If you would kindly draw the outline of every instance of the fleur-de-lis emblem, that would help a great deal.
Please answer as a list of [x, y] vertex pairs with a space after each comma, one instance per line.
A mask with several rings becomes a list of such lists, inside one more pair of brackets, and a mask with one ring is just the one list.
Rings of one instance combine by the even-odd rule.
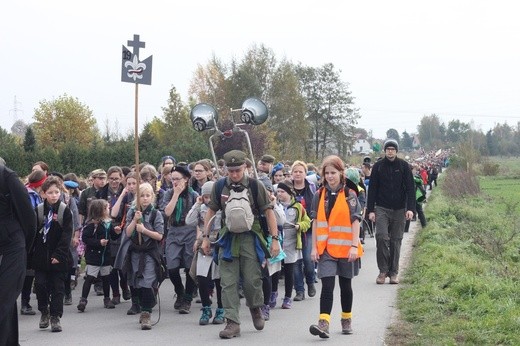
[[142, 79], [143, 77], [143, 72], [146, 68], [146, 64], [138, 61], [138, 56], [134, 54], [133, 61], [126, 61], [124, 65], [126, 69], [127, 68], [130, 67], [130, 68], [127, 72], [127, 76], [135, 81], [138, 79]]

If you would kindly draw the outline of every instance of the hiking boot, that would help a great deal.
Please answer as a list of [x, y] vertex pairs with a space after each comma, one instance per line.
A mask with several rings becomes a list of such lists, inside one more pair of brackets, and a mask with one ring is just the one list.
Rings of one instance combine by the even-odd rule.
[[264, 319], [264, 321], [268, 321], [270, 317], [270, 306], [268, 305], [263, 305], [261, 308], [262, 316]]
[[384, 284], [386, 280], [387, 274], [388, 273], [382, 273], [382, 272], [377, 276], [376, 280], [376, 284]]
[[114, 304], [112, 305], [116, 305], [120, 304], [120, 296], [114, 296], [111, 301]]
[[311, 325], [309, 329], [309, 330], [312, 335], [316, 335], [320, 337], [321, 338], [329, 338], [329, 322], [328, 322], [324, 319], [320, 319], [317, 325]]
[[125, 289], [123, 289], [122, 294], [124, 300], [130, 300], [131, 298], [131, 293], [129, 289], [127, 288]]
[[139, 304], [133, 302], [130, 308], [127, 312], [127, 315], [135, 315], [141, 313], [141, 309]]
[[182, 304], [183, 300], [182, 296], [184, 295], [177, 295], [177, 297], [174, 304], [174, 308], [175, 310], [179, 310]]
[[199, 320], [199, 325], [205, 325], [209, 324], [209, 321], [212, 316], [212, 312], [211, 307], [207, 306], [208, 307], [203, 307], [201, 308], [202, 314]]
[[222, 308], [217, 308], [216, 311], [215, 316], [213, 319], [212, 324], [221, 324], [225, 323], [225, 310]]
[[80, 312], [84, 312], [84, 311], [88, 302], [89, 301], [85, 298], [80, 298], [80, 301], [78, 305], [77, 304], [77, 308]]
[[342, 334], [351, 334], [353, 333], [351, 325], [351, 318], [343, 319], [342, 317], [341, 322], [342, 330]]
[[260, 307], [255, 307], [257, 308], [250, 308], [250, 312], [252, 317], [253, 323], [256, 330], [261, 330], [263, 329], [265, 325], [265, 321], [263, 318], [262, 313]]
[[142, 313], [141, 311], [140, 322], [142, 331], [143, 330], [150, 330], [152, 329], [151, 320], [151, 316], [150, 312], [143, 311]]
[[269, 303], [270, 308], [274, 308], [275, 307], [277, 302], [278, 292], [272, 292], [270, 296]]
[[305, 298], [305, 293], [303, 292], [297, 292], [293, 300], [296, 301], [303, 301]]
[[399, 284], [399, 280], [396, 274], [390, 276], [390, 280], [389, 283], [392, 284]]
[[31, 304], [30, 306], [29, 302], [22, 302], [21, 311], [20, 310], [21, 315], [35, 315], [36, 313], [37, 312], [33, 310]]
[[115, 307], [114, 303], [112, 302], [110, 298], [106, 297], [108, 298], [104, 298], [104, 307], [108, 309], [114, 309]]
[[309, 297], [314, 297], [316, 294], [316, 289], [314, 284], [312, 283], [313, 284], [308, 284], [308, 288], [307, 292]]
[[284, 297], [282, 305], [282, 309], [290, 309], [292, 305], [292, 299], [288, 297]]
[[64, 303], [62, 304], [67, 305], [72, 305], [72, 298], [71, 294], [68, 294], [64, 296]]
[[191, 301], [189, 301], [185, 299], [183, 299], [179, 308], [179, 313], [182, 314], [189, 314], [190, 312], [191, 305]]
[[225, 329], [223, 330], [219, 333], [219, 337], [225, 339], [231, 339], [231, 338], [240, 336], [240, 325], [237, 323], [233, 321], [228, 319], [227, 322]]
[[61, 332], [62, 330], [62, 328], [60, 322], [60, 318], [57, 316], [51, 316], [50, 318], [51, 328], [51, 332]]
[[39, 328], [44, 329], [48, 327], [49, 327], [49, 323], [50, 317], [48, 312], [42, 312], [42, 313], [39, 324]]

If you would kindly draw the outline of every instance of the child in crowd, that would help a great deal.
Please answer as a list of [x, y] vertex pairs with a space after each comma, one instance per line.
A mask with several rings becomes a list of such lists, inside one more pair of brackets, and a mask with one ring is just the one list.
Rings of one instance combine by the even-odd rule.
[[50, 322], [52, 332], [61, 332], [60, 319], [63, 313], [64, 290], [65, 278], [71, 265], [72, 260], [69, 249], [73, 230], [71, 210], [60, 200], [63, 182], [57, 177], [48, 177], [42, 185], [45, 201], [36, 207], [38, 229], [33, 244], [30, 248], [29, 255], [31, 266], [35, 271], [35, 284], [38, 308], [42, 315], [38, 326], [43, 329], [48, 327]]
[[[303, 258], [302, 251], [302, 233], [306, 232], [310, 227], [311, 221], [302, 205], [295, 200], [295, 194], [292, 182], [291, 180], [286, 180], [278, 183], [277, 188], [277, 197], [285, 211], [286, 221], [283, 227], [282, 248], [286, 256], [284, 260], [285, 286], [285, 295], [282, 302], [282, 309], [290, 309], [292, 304], [292, 292], [294, 284], [294, 269], [295, 263]], [[269, 306], [273, 309], [276, 305], [277, 294], [280, 272], [277, 272], [272, 275], [272, 292]]]
[[138, 198], [140, 203], [134, 203], [132, 208], [128, 212], [126, 220], [126, 235], [131, 241], [125, 261], [124, 266], [124, 271], [127, 276], [129, 284], [136, 292], [139, 308], [141, 312], [140, 318], [141, 330], [147, 330], [151, 329], [151, 315], [152, 309], [155, 304], [154, 288], [158, 288], [159, 282], [161, 278], [161, 253], [159, 244], [163, 237], [164, 223], [162, 215], [154, 206], [155, 198], [155, 189], [148, 183], [143, 183], [139, 187]]
[[[137, 172], [129, 172], [126, 177], [126, 185], [114, 206], [111, 208], [111, 218], [119, 218], [121, 222], [120, 226], [123, 231], [126, 226], [126, 219], [128, 211], [130, 210], [136, 193], [137, 183]], [[129, 237], [127, 237], [125, 232], [122, 232], [120, 245], [115, 257], [114, 268], [120, 271], [120, 275], [127, 281], [127, 279], [123, 271], [124, 260], [126, 256], [131, 242]], [[128, 315], [134, 315], [141, 312], [138, 303], [137, 292], [130, 286], [128, 286], [130, 293], [130, 297], [132, 300], [132, 304], [130, 308], [127, 312]], [[123, 296], [125, 300], [129, 300], [126, 294], [123, 290]]]
[[73, 237], [70, 246], [70, 250], [73, 260], [70, 269], [65, 281], [65, 292], [64, 305], [72, 305], [72, 295], [71, 291], [77, 286], [77, 279], [80, 260], [77, 249], [78, 248], [82, 226], [81, 225], [77, 204], [79, 201], [79, 191], [78, 189], [79, 185], [77, 181], [77, 176], [73, 173], [69, 173], [64, 176], [64, 184], [65, 188], [63, 196], [64, 196], [64, 201], [71, 211], [73, 223]]
[[104, 307], [110, 309], [116, 308], [110, 298], [110, 281], [109, 276], [112, 268], [110, 264], [111, 259], [109, 241], [117, 239], [120, 235], [120, 229], [116, 230], [112, 224], [109, 213], [109, 205], [107, 201], [102, 199], [96, 199], [91, 202], [88, 217], [89, 222], [84, 228], [82, 234], [82, 239], [86, 246], [85, 257], [86, 265], [86, 278], [83, 286], [81, 299], [76, 309], [83, 313], [88, 301], [87, 299], [92, 285], [97, 276], [101, 276], [104, 298]]
[[[202, 315], [199, 320], [199, 325], [208, 325], [209, 319], [213, 316], [211, 308], [210, 289], [212, 280], [216, 289], [217, 301], [217, 308], [212, 323], [215, 324], [222, 324], [225, 322], [224, 317], [224, 311], [221, 296], [220, 275], [217, 263], [214, 261], [213, 256], [215, 249], [215, 243], [217, 239], [221, 223], [221, 211], [218, 211], [215, 218], [211, 224], [211, 228], [208, 234], [211, 244], [211, 253], [206, 255], [201, 252], [198, 253], [196, 264], [196, 274], [202, 306]], [[196, 202], [186, 216], [186, 225], [197, 225], [197, 240], [194, 245], [194, 252], [201, 251], [200, 247], [202, 243], [204, 220], [207, 211], [214, 182], [208, 181], [202, 185], [201, 191], [202, 195], [197, 198]]]

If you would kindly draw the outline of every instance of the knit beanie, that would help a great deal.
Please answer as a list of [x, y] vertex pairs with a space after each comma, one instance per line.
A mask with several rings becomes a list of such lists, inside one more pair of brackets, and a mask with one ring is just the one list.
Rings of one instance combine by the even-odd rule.
[[397, 151], [399, 150], [399, 146], [396, 140], [394, 139], [387, 139], [384, 143], [383, 148], [384, 152], [388, 147], [393, 147]]
[[289, 195], [294, 196], [295, 196], [295, 192], [293, 186], [293, 184], [291, 180], [285, 180], [282, 182], [278, 183], [277, 188], [280, 189], [281, 189], [288, 193]]
[[214, 183], [213, 181], [207, 181], [206, 184], [205, 182], [201, 188], [201, 195], [210, 195], [212, 191]]

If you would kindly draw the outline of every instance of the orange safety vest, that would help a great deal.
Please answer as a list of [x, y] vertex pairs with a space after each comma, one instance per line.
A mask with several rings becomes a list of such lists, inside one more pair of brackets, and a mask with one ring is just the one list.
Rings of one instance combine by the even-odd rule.
[[[344, 188], [338, 192], [338, 196], [327, 221], [325, 210], [325, 189], [323, 189], [320, 198], [316, 223], [317, 250], [319, 255], [323, 254], [325, 250], [334, 258], [348, 258], [353, 239], [352, 227], [350, 219], [350, 210], [347, 203]], [[363, 250], [362, 245], [358, 240], [357, 248], [359, 257], [363, 256]]]

